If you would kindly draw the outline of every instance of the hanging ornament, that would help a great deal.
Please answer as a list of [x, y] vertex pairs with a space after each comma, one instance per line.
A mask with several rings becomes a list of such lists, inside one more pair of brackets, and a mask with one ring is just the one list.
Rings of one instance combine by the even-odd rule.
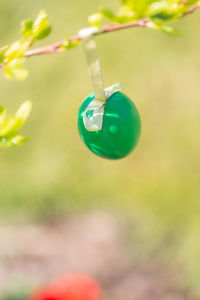
[[110, 87], [104, 89], [103, 77], [101, 71], [100, 63], [96, 47], [96, 43], [93, 35], [98, 32], [98, 28], [94, 27], [90, 27], [82, 30], [79, 33], [82, 39], [89, 69], [90, 76], [93, 84], [94, 93], [90, 94], [83, 102], [78, 113], [78, 128], [81, 138], [87, 147], [95, 154], [108, 159], [119, 159], [125, 157], [134, 149], [138, 142], [141, 130], [141, 123], [139, 114], [137, 109], [133, 102], [124, 94], [121, 91], [123, 87], [122, 84], [117, 83]]

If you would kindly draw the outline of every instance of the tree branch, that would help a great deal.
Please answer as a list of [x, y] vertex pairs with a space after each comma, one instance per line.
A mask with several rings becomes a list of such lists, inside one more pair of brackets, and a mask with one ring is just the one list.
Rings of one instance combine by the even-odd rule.
[[[117, 25], [119, 24], [109, 24], [105, 25], [101, 28], [99, 32], [95, 33], [95, 35], [99, 35], [108, 33], [125, 29], [135, 27], [153, 27], [154, 23], [149, 20], [144, 18], [139, 20], [128, 23]], [[25, 57], [29, 57], [38, 55], [51, 54], [62, 52], [62, 46], [64, 45], [65, 41], [66, 40], [61, 40], [46, 46], [28, 50], [25, 54]], [[183, 17], [194, 12], [195, 10], [199, 8], [199, 4], [197, 3], [193, 5], [180, 17]], [[81, 38], [78, 33], [68, 39], [72, 42], [81, 40]], [[0, 64], [0, 68], [4, 67], [2, 66], [4, 65]]]
[[[143, 19], [136, 21], [119, 25], [111, 24], [106, 25], [101, 28], [99, 32], [98, 32], [93, 35], [99, 35], [124, 29], [125, 29], [133, 27], [147, 27], [147, 24], [151, 22], [150, 21], [146, 19]], [[42, 47], [29, 50], [25, 53], [25, 57], [29, 57], [38, 55], [49, 54], [57, 53], [62, 51], [61, 48], [62, 45], [64, 45], [65, 40], [60, 40], [50, 45], [44, 46]], [[82, 39], [81, 38], [78, 33], [70, 38], [70, 41], [79, 41]]]
[[[143, 19], [139, 20], [128, 23], [118, 25], [114, 24], [109, 24], [102, 27], [99, 32], [98, 32], [94, 35], [99, 35], [112, 32], [121, 30], [134, 27], [149, 27], [153, 26], [153, 22], [147, 19]], [[50, 45], [44, 46], [42, 47], [29, 50], [25, 53], [25, 57], [29, 57], [38, 55], [49, 54], [57, 53], [62, 51], [60, 46], [64, 45], [65, 40], [60, 40]], [[194, 12], [195, 10], [199, 8], [199, 4], [197, 3], [193, 5], [180, 17], [183, 17]], [[70, 38], [70, 41], [80, 41], [81, 37], [77, 34]]]

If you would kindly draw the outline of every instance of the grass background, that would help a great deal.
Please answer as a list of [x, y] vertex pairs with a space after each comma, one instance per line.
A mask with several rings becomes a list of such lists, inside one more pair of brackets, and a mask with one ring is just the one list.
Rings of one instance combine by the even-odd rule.
[[[199, 133], [200, 123], [200, 57], [199, 53], [200, 47], [199, 31], [200, 21], [200, 11], [180, 21], [175, 25], [183, 32], [182, 37], [174, 38], [153, 30], [143, 29], [132, 29], [98, 37], [97, 41], [106, 87], [116, 82], [123, 82], [125, 86], [124, 92], [134, 101], [140, 112], [142, 121], [142, 135], [138, 147], [128, 158], [118, 161], [103, 160], [90, 153], [80, 140], [77, 130], [77, 112], [82, 101], [91, 91], [91, 84], [82, 47], [60, 54], [30, 58], [26, 63], [31, 75], [25, 82], [6, 81], [2, 74], [0, 81], [0, 103], [6, 106], [11, 114], [15, 112], [20, 103], [27, 99], [31, 99], [34, 105], [32, 114], [23, 132], [32, 139], [20, 148], [1, 151], [0, 160], [0, 208], [1, 222], [11, 222], [38, 221], [64, 217], [75, 212], [99, 208], [124, 215], [133, 223], [130, 238], [136, 234], [138, 240], [137, 247], [147, 257], [157, 249], [163, 249], [171, 262], [180, 265], [185, 271], [186, 283], [198, 285], [200, 273], [200, 137]], [[54, 1], [0, 0], [0, 40], [2, 46], [19, 38], [19, 22], [26, 17], [35, 17], [41, 9], [45, 9], [49, 14], [53, 29], [51, 36], [40, 45], [49, 43], [71, 35], [87, 25], [87, 17], [95, 11], [99, 5], [104, 3], [113, 6], [114, 1], [64, 0]]]

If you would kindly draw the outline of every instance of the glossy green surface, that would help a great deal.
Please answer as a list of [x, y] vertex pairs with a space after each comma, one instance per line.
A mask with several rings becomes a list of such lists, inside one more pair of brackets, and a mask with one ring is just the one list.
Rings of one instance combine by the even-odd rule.
[[89, 95], [84, 101], [81, 106], [78, 113], [78, 127], [79, 133], [83, 141], [88, 148], [94, 153], [99, 156], [111, 159], [118, 159], [122, 158], [126, 156], [134, 149], [138, 142], [140, 136], [141, 128], [141, 123], [139, 114], [137, 109], [133, 102], [125, 95], [120, 92], [116, 92], [107, 100], [104, 112], [103, 126], [101, 131], [94, 131], [94, 132], [86, 130], [83, 121], [83, 114], [85, 110], [89, 104], [94, 98], [94, 94]]

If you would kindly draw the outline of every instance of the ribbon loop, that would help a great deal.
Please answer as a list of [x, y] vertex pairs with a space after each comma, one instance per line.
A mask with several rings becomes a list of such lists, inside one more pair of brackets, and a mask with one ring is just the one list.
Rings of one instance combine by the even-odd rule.
[[100, 30], [96, 27], [89, 27], [91, 28], [86, 28], [81, 30], [79, 33], [83, 40], [83, 44], [86, 56], [89, 72], [92, 81], [95, 98], [99, 100], [100, 101], [105, 102], [105, 98], [104, 85], [100, 62], [99, 57], [97, 51], [96, 40], [95, 42], [94, 34]]
[[103, 125], [104, 107], [108, 98], [114, 93], [122, 89], [123, 88], [122, 84], [117, 83], [108, 88], [104, 89], [104, 84], [99, 57], [97, 51], [96, 43], [93, 35], [99, 31], [98, 27], [91, 27], [83, 29], [78, 33], [83, 41], [83, 44], [85, 52], [90, 75], [92, 82], [95, 98], [88, 106], [85, 111], [83, 116], [83, 120], [85, 127], [88, 131], [100, 131]]
[[[104, 109], [106, 103], [98, 100], [95, 98], [96, 99], [92, 100], [86, 109], [83, 115], [83, 120], [85, 128], [89, 131], [98, 131], [102, 130], [103, 123]], [[117, 83], [105, 89], [106, 102], [114, 93], [115, 93], [123, 89], [123, 85], [121, 83]]]

